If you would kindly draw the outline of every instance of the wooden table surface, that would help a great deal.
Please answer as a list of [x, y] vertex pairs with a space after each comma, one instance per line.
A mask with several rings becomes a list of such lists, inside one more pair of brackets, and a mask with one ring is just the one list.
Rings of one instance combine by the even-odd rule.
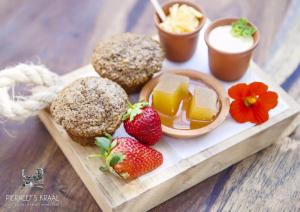
[[[92, 50], [97, 42], [104, 38], [117, 33], [129, 31], [152, 35], [156, 32], [152, 21], [153, 9], [148, 0], [4, 0], [0, 0], [0, 63], [1, 69], [19, 62], [26, 62], [43, 63], [53, 71], [60, 74], [66, 73], [90, 62]], [[100, 209], [58, 147], [36, 116], [23, 122], [14, 122], [0, 119], [0, 211], [100, 211]], [[300, 129], [267, 149], [254, 155], [210, 178], [151, 210], [153, 211], [238, 211], [295, 211], [300, 210]], [[254, 55], [254, 60], [268, 72], [296, 99], [300, 102], [300, 70], [299, 65], [300, 53], [299, 48], [300, 40], [300, 2], [296, 0], [253, 0], [249, 1], [239, 0], [197, 0], [211, 19], [229, 16], [246, 16], [257, 25], [261, 32], [262, 36], [261, 42]], [[44, 202], [34, 205], [23, 205], [6, 199], [6, 195], [26, 195], [24, 194], [49, 195], [56, 195], [59, 201], [57, 206], [46, 206]], [[45, 189], [41, 190], [21, 187], [21, 169], [32, 172], [39, 167], [46, 168], [45, 179]]]

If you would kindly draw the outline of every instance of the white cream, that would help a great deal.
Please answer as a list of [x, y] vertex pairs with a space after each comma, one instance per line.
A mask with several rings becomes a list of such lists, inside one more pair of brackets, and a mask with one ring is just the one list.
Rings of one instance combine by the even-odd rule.
[[245, 51], [249, 49], [253, 46], [254, 42], [253, 36], [249, 37], [237, 37], [232, 35], [231, 33], [231, 29], [232, 29], [231, 25], [227, 25], [225, 26], [220, 26], [215, 28], [210, 32], [209, 37], [209, 42], [211, 46], [218, 50], [230, 53], [236, 53]]

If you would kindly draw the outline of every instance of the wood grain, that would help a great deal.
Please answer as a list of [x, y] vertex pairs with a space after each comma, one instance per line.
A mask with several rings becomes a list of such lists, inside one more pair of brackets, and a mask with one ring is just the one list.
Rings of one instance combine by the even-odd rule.
[[[1, 0], [0, 5], [0, 57], [1, 68], [20, 62], [32, 61], [44, 63], [54, 71], [60, 74], [66, 73], [89, 62], [92, 50], [96, 42], [105, 36], [122, 31], [132, 31], [151, 34], [155, 32], [152, 20], [153, 9], [147, 1], [133, 1], [125, 0], [121, 2], [117, 0], [84, 0]], [[17, 123], [1, 120], [0, 129], [0, 198], [0, 205], [3, 211], [99, 211], [99, 208], [81, 181], [39, 120], [35, 118], [31, 118], [22, 123]], [[208, 16], [213, 19], [226, 16], [246, 16], [258, 26], [263, 35], [261, 42], [255, 54], [255, 61], [260, 65], [266, 64], [270, 55], [274, 52], [272, 46], [277, 33], [280, 29], [290, 4], [290, 0], [254, 0], [250, 1], [236, 0], [209, 0], [211, 1], [197, 0], [207, 12]], [[247, 160], [210, 178], [158, 207], [152, 211], [201, 211], [212, 209], [217, 210], [221, 200], [219, 196], [225, 186], [228, 190], [232, 185], [231, 176], [234, 172], [235, 178], [239, 178], [240, 185], [246, 187], [243, 180], [244, 176], [235, 171], [239, 167], [246, 167]], [[35, 194], [52, 193], [57, 194], [60, 201], [59, 207], [31, 206], [14, 206], [5, 200], [5, 194], [20, 194], [22, 193]], [[39, 166], [46, 168], [46, 180], [47, 188], [43, 191], [29, 190], [20, 188], [20, 175], [22, 167], [31, 172]], [[298, 142], [300, 138], [298, 131], [288, 140], [283, 140], [279, 143], [285, 148], [289, 148], [289, 155], [297, 154], [294, 142]], [[280, 186], [274, 187], [274, 192], [281, 187], [289, 196], [293, 193], [288, 191], [293, 186], [299, 191], [299, 178], [294, 178], [297, 183], [289, 178], [285, 178], [285, 183]], [[262, 169], [253, 169], [260, 173], [259, 177], [269, 178], [277, 173], [277, 169], [268, 170]], [[295, 156], [286, 164], [281, 164], [287, 167], [295, 167], [295, 172], [299, 175], [299, 166], [292, 165], [298, 163], [299, 159]], [[296, 209], [288, 200], [287, 196], [278, 207], [279, 212], [282, 208]], [[296, 81], [290, 92], [295, 97], [299, 96], [299, 88], [300, 82]], [[259, 198], [260, 190], [254, 193], [243, 192], [244, 198]], [[258, 158], [254, 157], [256, 165], [258, 160], [266, 160], [275, 167], [274, 162], [268, 159], [267, 155], [261, 154]], [[230, 204], [236, 204], [236, 199], [227, 197], [227, 209]], [[274, 158], [280, 157], [276, 148], [271, 147]], [[273, 205], [274, 197], [270, 195], [267, 202]], [[286, 71], [291, 74], [291, 70], [276, 70], [271, 74], [275, 75], [277, 71]], [[288, 50], [300, 45], [291, 45]], [[225, 196], [233, 193], [224, 192]], [[277, 164], [281, 160], [275, 160]]]
[[300, 35], [299, 37], [300, 29], [300, 3], [296, 0], [291, 1], [291, 9], [289, 10], [282, 27], [282, 30], [278, 33], [274, 42], [274, 47], [272, 47], [272, 52], [269, 56], [270, 60], [265, 64], [265, 70], [272, 75], [275, 81], [280, 84], [284, 82], [293, 72], [299, 64], [300, 53], [300, 49], [293, 47], [300, 43]]
[[298, 131], [290, 137], [285, 137], [281, 139], [274, 145], [269, 148], [265, 151], [260, 153], [245, 160], [237, 166], [233, 168], [229, 178], [223, 187], [211, 208], [213, 210], [236, 211], [242, 208], [247, 208], [247, 210], [264, 211], [298, 211], [300, 206], [299, 203], [300, 198], [299, 187], [299, 170], [300, 166], [299, 161], [299, 142]]
[[[227, 180], [222, 186], [222, 190], [218, 192], [217, 198], [215, 198], [214, 203], [210, 208], [211, 210], [226, 211], [230, 210], [235, 211], [247, 208], [247, 210], [264, 211], [299, 211], [300, 205], [300, 194], [299, 190], [300, 186], [299, 178], [300, 172], [300, 157], [299, 153], [300, 145], [300, 128], [288, 137], [284, 137], [266, 150], [248, 158], [236, 166], [232, 167], [230, 175]], [[299, 87], [300, 79], [298, 79], [294, 86], [289, 90], [291, 95], [295, 97], [299, 103], [300, 99]]]
[[285, 138], [265, 151], [249, 158], [243, 162], [243, 166], [237, 166], [232, 173], [229, 181], [227, 181], [211, 209], [213, 210], [230, 211], [228, 210], [237, 211], [243, 208], [247, 208], [248, 210], [263, 211], [276, 211], [280, 208], [281, 211], [295, 211], [300, 208], [300, 194], [299, 190], [300, 182], [296, 179], [300, 177], [299, 171], [300, 163], [300, 154], [291, 154], [291, 151], [299, 151], [300, 147], [299, 142], [291, 138]]
[[[147, 210], [189, 188], [207, 178], [223, 170], [229, 166], [270, 145], [281, 137], [285, 130], [299, 114], [300, 108], [281, 88], [273, 84], [261, 70], [252, 62], [251, 67], [253, 74], [261, 78], [271, 86], [290, 107], [281, 113], [271, 118], [268, 122], [261, 125], [254, 126], [249, 129], [231, 137], [211, 147], [196, 154], [181, 160], [173, 166], [171, 166], [165, 170], [156, 172], [150, 176], [144, 176], [144, 179], [139, 178], [130, 182], [125, 182], [113, 176], [108, 177], [103, 173], [98, 170], [99, 165], [103, 165], [103, 161], [99, 160], [92, 161], [88, 159], [88, 155], [95, 154], [98, 148], [92, 147], [83, 147], [77, 143], [72, 141], [63, 128], [57, 125], [48, 110], [41, 111], [39, 116], [58, 145], [62, 150], [74, 169], [99, 205], [105, 211], [140, 211]], [[64, 76], [64, 80], [69, 83], [80, 76], [93, 76], [95, 73], [91, 65], [87, 65]], [[212, 85], [211, 77], [192, 71], [186, 71], [184, 72], [177, 71], [178, 74], [187, 74], [190, 78], [197, 79], [199, 78], [216, 89], [216, 93], [220, 88], [223, 93], [223, 87], [217, 88], [218, 84]], [[159, 146], [162, 153], [172, 158], [177, 158], [178, 156], [167, 143], [160, 143]]]

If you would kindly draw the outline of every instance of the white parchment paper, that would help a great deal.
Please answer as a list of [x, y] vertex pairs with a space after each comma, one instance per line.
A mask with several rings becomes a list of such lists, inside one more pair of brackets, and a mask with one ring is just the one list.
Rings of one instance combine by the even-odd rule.
[[[178, 139], [164, 136], [159, 143], [153, 147], [163, 153], [164, 159], [164, 164], [157, 169], [141, 177], [140, 176], [140, 181], [158, 172], [160, 172], [174, 165], [179, 161], [198, 153], [217, 144], [254, 126], [254, 124], [249, 123], [241, 124], [237, 123], [228, 115], [223, 124], [208, 134], [191, 139]], [[205, 73], [210, 74], [208, 63], [207, 47], [204, 41], [204, 31], [208, 24], [208, 22], [201, 31], [196, 52], [189, 61], [182, 63], [174, 63], [166, 60], [163, 65], [164, 72], [165, 71], [176, 68], [188, 68], [201, 71]], [[239, 81], [232, 83], [227, 83], [223, 82], [225, 89], [238, 82], [244, 82], [249, 83], [255, 81], [265, 81], [257, 76], [251, 70], [251, 65], [246, 74]], [[283, 99], [279, 97], [279, 103], [277, 107], [270, 112], [270, 117], [276, 116], [289, 108]], [[116, 132], [115, 136], [123, 136], [127, 135], [122, 125]], [[270, 90], [272, 90], [271, 86]]]
[[[179, 139], [163, 136], [160, 142], [155, 145], [154, 148], [161, 152], [164, 157], [164, 163], [157, 169], [139, 178], [141, 180], [147, 179], [150, 176], [159, 172], [163, 171], [179, 162], [179, 161], [194, 155], [226, 140], [227, 139], [236, 135], [255, 126], [254, 124], [249, 123], [241, 124], [237, 123], [228, 115], [224, 122], [218, 127], [210, 133], [191, 139]], [[208, 21], [201, 31], [197, 48], [195, 53], [189, 61], [182, 63], [174, 63], [166, 60], [163, 65], [163, 71], [167, 71], [173, 69], [191, 69], [200, 71], [204, 73], [210, 74], [208, 63], [207, 47], [204, 41], [204, 32], [209, 23]], [[246, 74], [240, 80], [233, 83], [222, 82], [225, 88], [226, 89], [236, 83], [241, 82], [249, 83], [255, 81], [259, 81], [264, 82], [264, 80], [259, 78], [252, 70], [251, 64]], [[270, 111], [270, 118], [279, 114], [288, 109], [288, 106], [284, 100], [279, 95], [279, 102], [276, 108]], [[122, 125], [113, 136], [115, 137], [124, 136], [128, 136]], [[86, 76], [97, 76], [96, 72], [90, 69], [90, 72], [85, 73]], [[137, 100], [139, 96], [134, 95], [130, 98]], [[272, 90], [272, 86], [268, 89]]]

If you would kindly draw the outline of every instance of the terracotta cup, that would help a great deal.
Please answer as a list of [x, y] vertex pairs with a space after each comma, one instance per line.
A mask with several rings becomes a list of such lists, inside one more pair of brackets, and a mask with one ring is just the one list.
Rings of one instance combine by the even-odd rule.
[[205, 22], [206, 18], [201, 8], [195, 4], [191, 2], [187, 1], [173, 1], [163, 5], [162, 8], [167, 16], [169, 12], [169, 9], [172, 5], [177, 4], [181, 5], [184, 4], [192, 7], [203, 14], [203, 16], [200, 21], [198, 26], [193, 32], [187, 33], [175, 33], [169, 32], [165, 30], [160, 27], [161, 20], [156, 12], [154, 16], [154, 21], [159, 33], [160, 42], [165, 51], [167, 59], [177, 62], [183, 62], [191, 58], [196, 50], [199, 33]]
[[230, 53], [218, 50], [211, 46], [209, 42], [209, 35], [212, 30], [219, 26], [230, 25], [239, 18], [227, 18], [225, 19], [220, 19], [213, 22], [208, 26], [205, 32], [204, 37], [206, 43], [208, 47], [209, 66], [211, 71], [213, 75], [220, 79], [224, 81], [235, 81], [239, 79], [244, 75], [248, 68], [250, 60], [251, 59], [253, 50], [256, 48], [259, 42], [260, 36], [259, 32], [255, 26], [250, 21], [249, 23], [252, 27], [256, 28], [257, 32], [253, 35], [254, 41], [253, 46], [245, 51], [236, 53]]

